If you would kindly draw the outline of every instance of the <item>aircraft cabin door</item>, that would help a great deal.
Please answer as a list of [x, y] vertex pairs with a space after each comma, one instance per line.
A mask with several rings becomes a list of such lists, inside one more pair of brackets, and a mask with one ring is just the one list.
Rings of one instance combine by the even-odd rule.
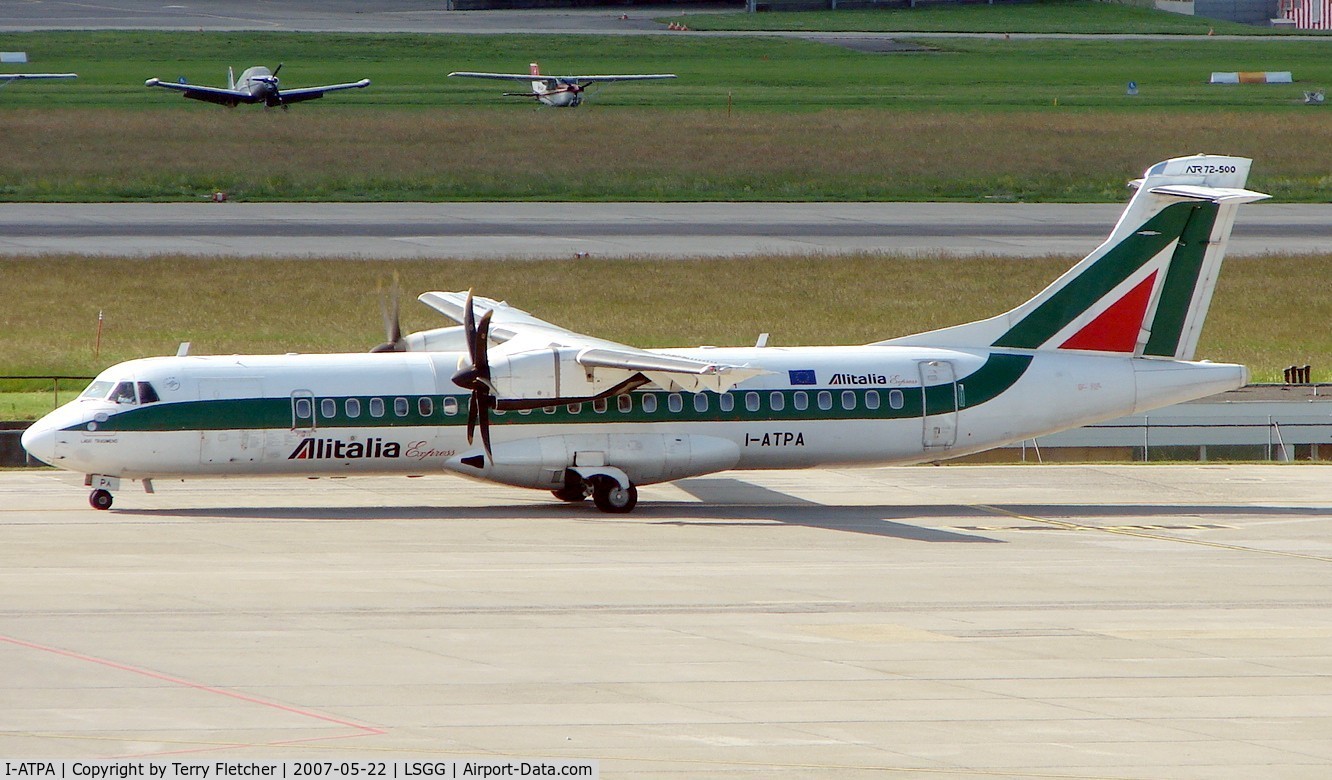
[[956, 443], [957, 431], [957, 389], [954, 365], [949, 361], [923, 361], [918, 364], [921, 376], [923, 403], [923, 444], [926, 449], [948, 449]]
[[307, 390], [296, 390], [291, 393], [292, 431], [313, 431], [316, 427], [315, 405], [312, 392]]

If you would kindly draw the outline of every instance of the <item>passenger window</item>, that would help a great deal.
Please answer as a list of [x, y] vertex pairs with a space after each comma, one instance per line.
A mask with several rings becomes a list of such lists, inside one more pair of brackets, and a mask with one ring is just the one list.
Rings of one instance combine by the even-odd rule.
[[781, 411], [784, 409], [785, 401], [784, 395], [780, 392], [774, 392], [770, 394], [769, 400], [772, 411]]
[[745, 398], [745, 405], [747, 410], [751, 412], [758, 412], [760, 405], [760, 399], [757, 392], [747, 392]]
[[531, 414], [533, 410], [530, 408], [518, 409], [518, 413], [523, 416], [526, 416]]
[[430, 417], [433, 413], [433, 399], [429, 397], [422, 397], [418, 399], [418, 412], [421, 417]]
[[820, 391], [817, 396], [817, 404], [819, 409], [824, 411], [832, 409], [832, 397], [830, 391]]
[[681, 412], [683, 407], [682, 396], [678, 393], [673, 393], [668, 396], [668, 407], [670, 412], [675, 413]]
[[731, 412], [734, 407], [734, 397], [730, 392], [719, 395], [719, 407], [722, 412]]
[[866, 392], [865, 399], [865, 405], [867, 409], [876, 410], [880, 407], [880, 396], [878, 390], [870, 390]]
[[311, 418], [312, 414], [312, 403], [310, 399], [306, 398], [298, 398], [295, 404], [295, 413], [297, 418], [307, 420]]
[[446, 415], [453, 416], [457, 414], [458, 410], [458, 400], [454, 397], [446, 397], [443, 401], [443, 410]]
[[116, 403], [128, 404], [132, 404], [136, 403], [136, 397], [133, 383], [129, 382], [120, 382], [115, 387], [110, 396], [110, 400]]
[[361, 409], [360, 400], [353, 398], [348, 398], [344, 403], [345, 414], [349, 418], [358, 418], [361, 413]]
[[844, 390], [841, 395], [841, 405], [844, 410], [854, 410], [857, 406], [857, 400], [855, 392], [850, 390]]
[[337, 416], [337, 405], [335, 400], [330, 398], [321, 399], [320, 406], [320, 415], [326, 419], [331, 419]]
[[603, 398], [593, 401], [593, 411], [599, 414], [603, 413], [607, 410], [608, 406], [606, 399]]
[[[957, 404], [960, 409], [966, 406], [965, 393], [965, 385], [960, 383], [956, 384], [957, 398]], [[145, 402], [142, 398], [142, 392], [141, 395], [141, 403]]]
[[642, 397], [642, 410], [646, 413], [653, 413], [656, 411], [658, 402], [655, 394], [648, 393]]
[[385, 413], [384, 399], [376, 397], [369, 400], [369, 411], [371, 416], [376, 418], [383, 417]]
[[577, 415], [581, 413], [582, 403], [575, 403], [573, 404], [569, 404], [567, 408], [570, 414]]
[[617, 407], [619, 412], [624, 413], [632, 412], [633, 407], [633, 400], [631, 396], [627, 395], [620, 395], [617, 399]]
[[547, 406], [543, 408], [543, 412], [548, 415], [555, 414], [558, 408], [554, 406]]
[[409, 412], [409, 401], [405, 398], [399, 397], [394, 399], [394, 412], [396, 416], [401, 417], [407, 416]]
[[709, 401], [705, 392], [699, 392], [694, 395], [693, 404], [695, 411], [701, 413], [707, 412], [709, 408]]
[[793, 405], [795, 409], [802, 411], [806, 410], [808, 407], [808, 394], [804, 391], [798, 391], [794, 394], [793, 401]]
[[899, 389], [893, 389], [889, 391], [888, 401], [891, 409], [898, 410], [902, 409], [904, 405], [904, 393]]
[[138, 387], [139, 403], [144, 404], [158, 402], [160, 399], [154, 387], [149, 382], [138, 382]]

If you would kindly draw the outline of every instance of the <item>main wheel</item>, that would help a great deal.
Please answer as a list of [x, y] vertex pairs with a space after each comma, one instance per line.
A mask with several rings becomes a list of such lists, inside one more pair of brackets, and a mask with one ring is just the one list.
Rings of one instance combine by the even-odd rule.
[[609, 478], [599, 478], [594, 484], [592, 493], [595, 506], [602, 512], [611, 513], [628, 513], [635, 507], [637, 500], [637, 488], [631, 484], [628, 488], [621, 488], [616, 480]]
[[97, 489], [92, 491], [89, 498], [89, 502], [92, 508], [99, 510], [108, 510], [112, 505], [113, 501], [113, 497], [111, 493], [104, 489]]
[[551, 491], [552, 495], [561, 501], [573, 503], [579, 503], [585, 500], [587, 496], [587, 492], [585, 488], [581, 483], [577, 485], [570, 487], [569, 486]]

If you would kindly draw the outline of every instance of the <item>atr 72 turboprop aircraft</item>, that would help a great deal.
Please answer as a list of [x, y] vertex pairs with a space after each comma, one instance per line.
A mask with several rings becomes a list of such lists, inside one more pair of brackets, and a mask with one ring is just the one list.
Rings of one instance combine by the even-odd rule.
[[287, 107], [293, 103], [321, 98], [326, 92], [367, 87], [371, 83], [369, 79], [363, 79], [357, 82], [305, 88], [280, 90], [277, 73], [283, 68], [281, 63], [271, 72], [264, 66], [254, 66], [243, 71], [239, 80], [235, 78], [233, 69], [228, 68], [228, 88], [222, 88], [164, 81], [157, 78], [150, 78], [145, 82], [145, 86], [165, 88], [182, 92], [184, 97], [234, 107], [239, 104], [263, 103], [267, 107]]
[[504, 96], [513, 96], [534, 98], [541, 104], [554, 107], [576, 107], [581, 104], [587, 87], [599, 83], [622, 81], [676, 79], [676, 74], [602, 75], [580, 76], [550, 76], [540, 74], [538, 63], [530, 63], [530, 74], [506, 74], [479, 72], [451, 72], [448, 76], [517, 81], [531, 81], [531, 92], [505, 92]]
[[1236, 388], [1248, 379], [1244, 366], [1192, 361], [1238, 205], [1268, 197], [1245, 189], [1250, 159], [1202, 155], [1168, 160], [1149, 168], [1108, 240], [1034, 298], [990, 319], [864, 345], [843, 347], [639, 349], [574, 333], [501, 302], [461, 293], [426, 292], [418, 299], [462, 325], [403, 335], [389, 315], [389, 340], [369, 354], [165, 357], [134, 360], [108, 368], [76, 399], [38, 421], [21, 438], [29, 453], [48, 464], [87, 475], [93, 507], [106, 510], [122, 480], [141, 480], [149, 493], [154, 478], [259, 475], [423, 474], [446, 471], [512, 485], [549, 490], [564, 501], [582, 501], [589, 493], [603, 512], [629, 512], [637, 502], [637, 486], [732, 469], [806, 468], [842, 464], [903, 464], [936, 461]]

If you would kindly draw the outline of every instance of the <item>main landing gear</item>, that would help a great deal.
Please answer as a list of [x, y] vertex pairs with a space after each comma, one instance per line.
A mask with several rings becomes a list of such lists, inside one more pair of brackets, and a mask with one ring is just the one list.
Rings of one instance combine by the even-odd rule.
[[628, 513], [633, 510], [637, 502], [637, 488], [631, 483], [625, 488], [612, 476], [601, 474], [591, 476], [584, 480], [572, 472], [566, 475], [565, 487], [551, 491], [557, 499], [571, 503], [581, 503], [590, 494], [597, 509], [606, 513], [619, 514]]
[[597, 477], [593, 483], [592, 494], [595, 506], [602, 512], [618, 514], [629, 513], [635, 507], [637, 500], [637, 487], [631, 484], [626, 488], [622, 488], [617, 481], [609, 477]]

